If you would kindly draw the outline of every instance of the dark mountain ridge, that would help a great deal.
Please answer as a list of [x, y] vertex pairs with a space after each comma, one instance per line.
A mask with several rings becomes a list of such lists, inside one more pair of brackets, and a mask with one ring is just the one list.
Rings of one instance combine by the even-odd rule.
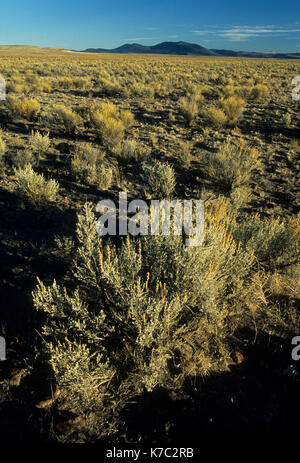
[[213, 56], [242, 57], [265, 58], [297, 59], [300, 59], [300, 53], [263, 52], [254, 52], [236, 51], [221, 49], [208, 49], [197, 44], [180, 41], [178, 42], [164, 42], [151, 46], [147, 46], [136, 43], [129, 44], [128, 43], [114, 49], [89, 48], [81, 52], [98, 53], [135, 54], [156, 54], [179, 55]]

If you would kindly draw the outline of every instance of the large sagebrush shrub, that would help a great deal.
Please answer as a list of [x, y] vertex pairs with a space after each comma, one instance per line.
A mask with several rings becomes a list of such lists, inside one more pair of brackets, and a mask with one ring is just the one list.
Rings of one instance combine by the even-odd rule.
[[254, 252], [235, 240], [229, 226], [220, 214], [221, 208], [208, 210], [205, 239], [203, 245], [195, 248], [184, 247], [181, 236], [150, 236], [132, 239], [128, 236], [118, 247], [96, 233], [96, 219], [92, 204], [86, 204], [82, 213], [78, 214], [77, 235], [78, 248], [74, 257], [73, 280], [72, 288], [66, 289], [56, 282], [46, 287], [40, 280], [33, 293], [34, 305], [44, 315], [43, 336], [45, 353], [57, 386], [61, 392], [57, 399], [60, 406], [78, 413], [86, 413], [99, 407], [99, 402], [110, 396], [114, 401], [123, 389], [130, 395], [152, 390], [157, 386], [177, 388], [191, 375], [203, 374], [226, 365], [230, 357], [225, 337], [237, 326], [246, 322], [250, 315], [249, 311], [255, 301], [258, 309], [263, 300], [260, 284], [250, 277], [255, 271], [256, 264]]

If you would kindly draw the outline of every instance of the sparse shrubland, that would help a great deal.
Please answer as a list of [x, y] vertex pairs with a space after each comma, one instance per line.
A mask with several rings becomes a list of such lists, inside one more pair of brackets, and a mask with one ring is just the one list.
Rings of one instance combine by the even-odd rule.
[[[90, 54], [57, 51], [52, 55], [3, 56], [0, 48], [0, 73], [7, 82], [7, 98], [1, 107], [0, 150], [2, 227], [0, 245], [2, 260], [1, 298], [5, 301], [1, 314], [0, 335], [7, 335], [9, 360], [0, 364], [0, 412], [7, 423], [5, 413], [17, 405], [29, 431], [15, 430], [17, 436], [65, 442], [90, 441], [167, 442], [181, 435], [183, 427], [197, 430], [197, 436], [215, 429], [228, 430], [233, 436], [261, 426], [273, 432], [282, 416], [286, 417], [286, 396], [297, 387], [298, 365], [291, 366], [291, 337], [300, 333], [299, 300], [300, 201], [299, 190], [299, 102], [291, 100], [291, 77], [299, 74], [297, 61], [197, 57]], [[117, 204], [120, 191], [127, 191], [128, 199], [163, 200], [204, 199], [205, 233], [202, 245], [186, 247], [186, 235], [138, 236], [99, 236], [96, 230], [96, 203], [104, 198]], [[150, 414], [160, 413], [164, 406], [160, 397], [168, 397], [176, 413], [172, 416], [163, 412], [154, 432]], [[16, 368], [26, 373], [17, 383], [13, 372]], [[139, 433], [130, 438], [134, 420]], [[260, 405], [262, 411], [257, 421], [253, 417]], [[140, 412], [147, 431], [143, 430], [138, 418]], [[260, 348], [269, 355], [261, 357]], [[127, 418], [131, 409], [134, 419]]]

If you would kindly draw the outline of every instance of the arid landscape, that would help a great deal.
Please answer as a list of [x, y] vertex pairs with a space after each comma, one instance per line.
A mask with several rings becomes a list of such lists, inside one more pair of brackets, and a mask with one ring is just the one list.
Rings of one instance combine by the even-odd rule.
[[[300, 73], [300, 61], [238, 57], [87, 53], [41, 47], [1, 46], [0, 51], [0, 74], [6, 81], [6, 99], [0, 102], [0, 257], [0, 333], [7, 342], [7, 360], [0, 362], [0, 442], [37, 443], [161, 444], [182, 443], [199, 445], [203, 441], [296, 440], [298, 431], [300, 366], [291, 356], [293, 337], [300, 335], [300, 103], [292, 98], [292, 79]], [[126, 192], [129, 199], [156, 199], [205, 200], [205, 232], [202, 246], [185, 247], [183, 236], [98, 236], [96, 203], [104, 198], [118, 202], [119, 192]]]

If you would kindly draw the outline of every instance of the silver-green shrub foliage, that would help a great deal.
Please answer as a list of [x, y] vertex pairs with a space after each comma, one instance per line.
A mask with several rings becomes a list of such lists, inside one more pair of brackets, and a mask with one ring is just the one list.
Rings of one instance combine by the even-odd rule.
[[34, 304], [37, 310], [44, 312], [45, 320], [42, 332], [45, 342], [46, 353], [58, 386], [65, 393], [60, 395], [71, 409], [84, 410], [97, 402], [101, 390], [105, 389], [104, 396], [117, 394], [118, 388], [127, 388], [136, 393], [145, 389], [151, 391], [155, 386], [180, 387], [184, 379], [191, 374], [205, 373], [224, 364], [228, 355], [226, 348], [226, 336], [232, 324], [244, 323], [249, 311], [247, 307], [248, 299], [252, 302], [261, 289], [247, 282], [255, 270], [256, 262], [253, 250], [234, 242], [233, 235], [224, 222], [216, 217], [207, 224], [204, 245], [194, 248], [185, 247], [180, 236], [150, 236], [137, 239], [126, 238], [118, 247], [96, 233], [96, 220], [92, 204], [86, 204], [83, 211], [78, 215], [77, 234], [78, 245], [73, 271], [76, 289], [71, 291], [64, 288], [55, 282], [47, 287], [40, 281], [33, 293]]
[[167, 163], [158, 161], [151, 166], [146, 166], [144, 169], [144, 180], [146, 184], [146, 188], [153, 197], [153, 199], [167, 199], [172, 198], [176, 184], [174, 168]]
[[[267, 309], [267, 304], [260, 278], [261, 265], [282, 259], [279, 242], [285, 242], [287, 255], [291, 256], [294, 251], [292, 236], [284, 224], [276, 220], [262, 221], [256, 217], [242, 224], [232, 215], [220, 214], [220, 209], [208, 209], [206, 219], [206, 231], [203, 245], [193, 248], [184, 246], [182, 236], [150, 236], [132, 239], [128, 236], [118, 246], [96, 233], [96, 217], [91, 203], [87, 203], [77, 219], [77, 247], [74, 259], [72, 289], [66, 289], [55, 281], [48, 288], [40, 281], [33, 293], [34, 306], [44, 315], [44, 324], [41, 333], [45, 342], [45, 354], [60, 393], [57, 399], [61, 406], [77, 413], [97, 413], [107, 406], [107, 400], [120, 404], [144, 390], [152, 391], [155, 387], [179, 388], [187, 377], [225, 368], [230, 357], [226, 340], [235, 328], [251, 324], [255, 319], [257, 311]], [[229, 200], [220, 201], [221, 207], [226, 209]]]

